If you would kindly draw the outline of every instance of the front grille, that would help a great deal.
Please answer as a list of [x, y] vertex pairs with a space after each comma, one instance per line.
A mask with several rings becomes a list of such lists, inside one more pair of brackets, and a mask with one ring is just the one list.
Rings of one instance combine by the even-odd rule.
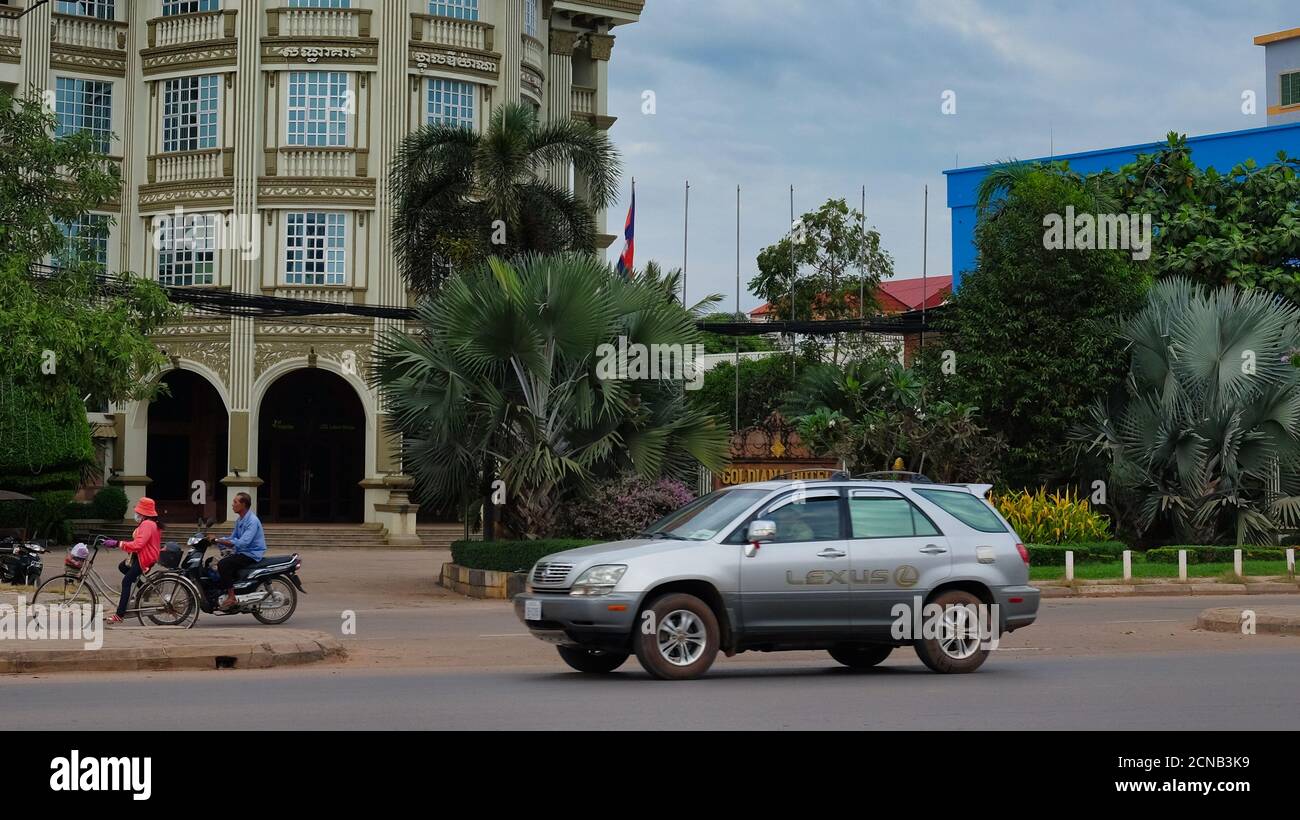
[[558, 585], [564, 582], [573, 568], [573, 564], [559, 563], [539, 562], [533, 570], [532, 579], [533, 584], [550, 585]]

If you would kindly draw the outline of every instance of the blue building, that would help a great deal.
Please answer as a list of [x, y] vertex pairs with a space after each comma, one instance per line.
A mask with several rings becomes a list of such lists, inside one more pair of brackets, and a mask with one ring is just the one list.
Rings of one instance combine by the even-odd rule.
[[[1256, 37], [1255, 44], [1264, 47], [1268, 83], [1267, 104], [1269, 126], [1187, 138], [1193, 159], [1201, 168], [1212, 167], [1224, 172], [1252, 157], [1261, 165], [1273, 162], [1279, 150], [1300, 157], [1300, 28]], [[977, 190], [990, 165], [945, 170], [948, 190], [948, 206], [951, 210], [953, 288], [959, 288], [963, 274], [975, 268], [977, 255], [974, 241]], [[1117, 169], [1132, 162], [1138, 155], [1157, 152], [1166, 143], [1162, 141], [1033, 159], [1028, 162], [1068, 161], [1072, 170], [1085, 174]]]

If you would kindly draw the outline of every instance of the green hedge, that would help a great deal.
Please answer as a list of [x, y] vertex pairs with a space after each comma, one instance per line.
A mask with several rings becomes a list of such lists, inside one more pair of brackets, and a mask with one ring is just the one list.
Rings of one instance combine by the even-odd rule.
[[1086, 542], [1061, 545], [1027, 544], [1026, 547], [1030, 554], [1031, 566], [1065, 566], [1065, 551], [1073, 551], [1075, 564], [1090, 563], [1104, 563], [1120, 559], [1122, 552], [1128, 547], [1122, 542], [1112, 541]]
[[121, 521], [125, 519], [128, 506], [128, 500], [124, 491], [117, 487], [107, 487], [98, 491], [91, 502], [74, 502], [68, 506], [67, 517], [76, 520], [94, 520]]
[[547, 540], [502, 542], [458, 541], [451, 545], [453, 563], [469, 568], [505, 572], [526, 572], [542, 557], [555, 553], [599, 543], [592, 540], [577, 540], [551, 539]]
[[[1230, 563], [1234, 561], [1234, 547], [1198, 546], [1175, 546], [1149, 550], [1144, 554], [1148, 563], [1178, 564], [1178, 554], [1180, 550], [1186, 550], [1188, 564], [1223, 563]], [[1246, 546], [1241, 548], [1243, 552], [1243, 560], [1270, 561], [1285, 561], [1285, 549], [1253, 547]]]

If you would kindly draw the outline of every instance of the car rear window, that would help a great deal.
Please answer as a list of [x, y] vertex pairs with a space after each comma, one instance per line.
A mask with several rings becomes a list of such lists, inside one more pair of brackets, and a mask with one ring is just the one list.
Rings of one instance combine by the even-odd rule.
[[930, 501], [966, 525], [980, 532], [993, 533], [1006, 533], [1007, 528], [984, 500], [968, 493], [927, 489], [915, 489], [916, 494]]

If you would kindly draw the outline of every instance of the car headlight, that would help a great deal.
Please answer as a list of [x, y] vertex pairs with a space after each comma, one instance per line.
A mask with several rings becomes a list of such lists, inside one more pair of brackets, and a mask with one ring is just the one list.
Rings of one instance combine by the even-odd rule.
[[570, 594], [574, 596], [601, 596], [610, 594], [624, 575], [627, 569], [627, 565], [601, 565], [590, 568], [581, 574], [575, 582], [571, 590]]

